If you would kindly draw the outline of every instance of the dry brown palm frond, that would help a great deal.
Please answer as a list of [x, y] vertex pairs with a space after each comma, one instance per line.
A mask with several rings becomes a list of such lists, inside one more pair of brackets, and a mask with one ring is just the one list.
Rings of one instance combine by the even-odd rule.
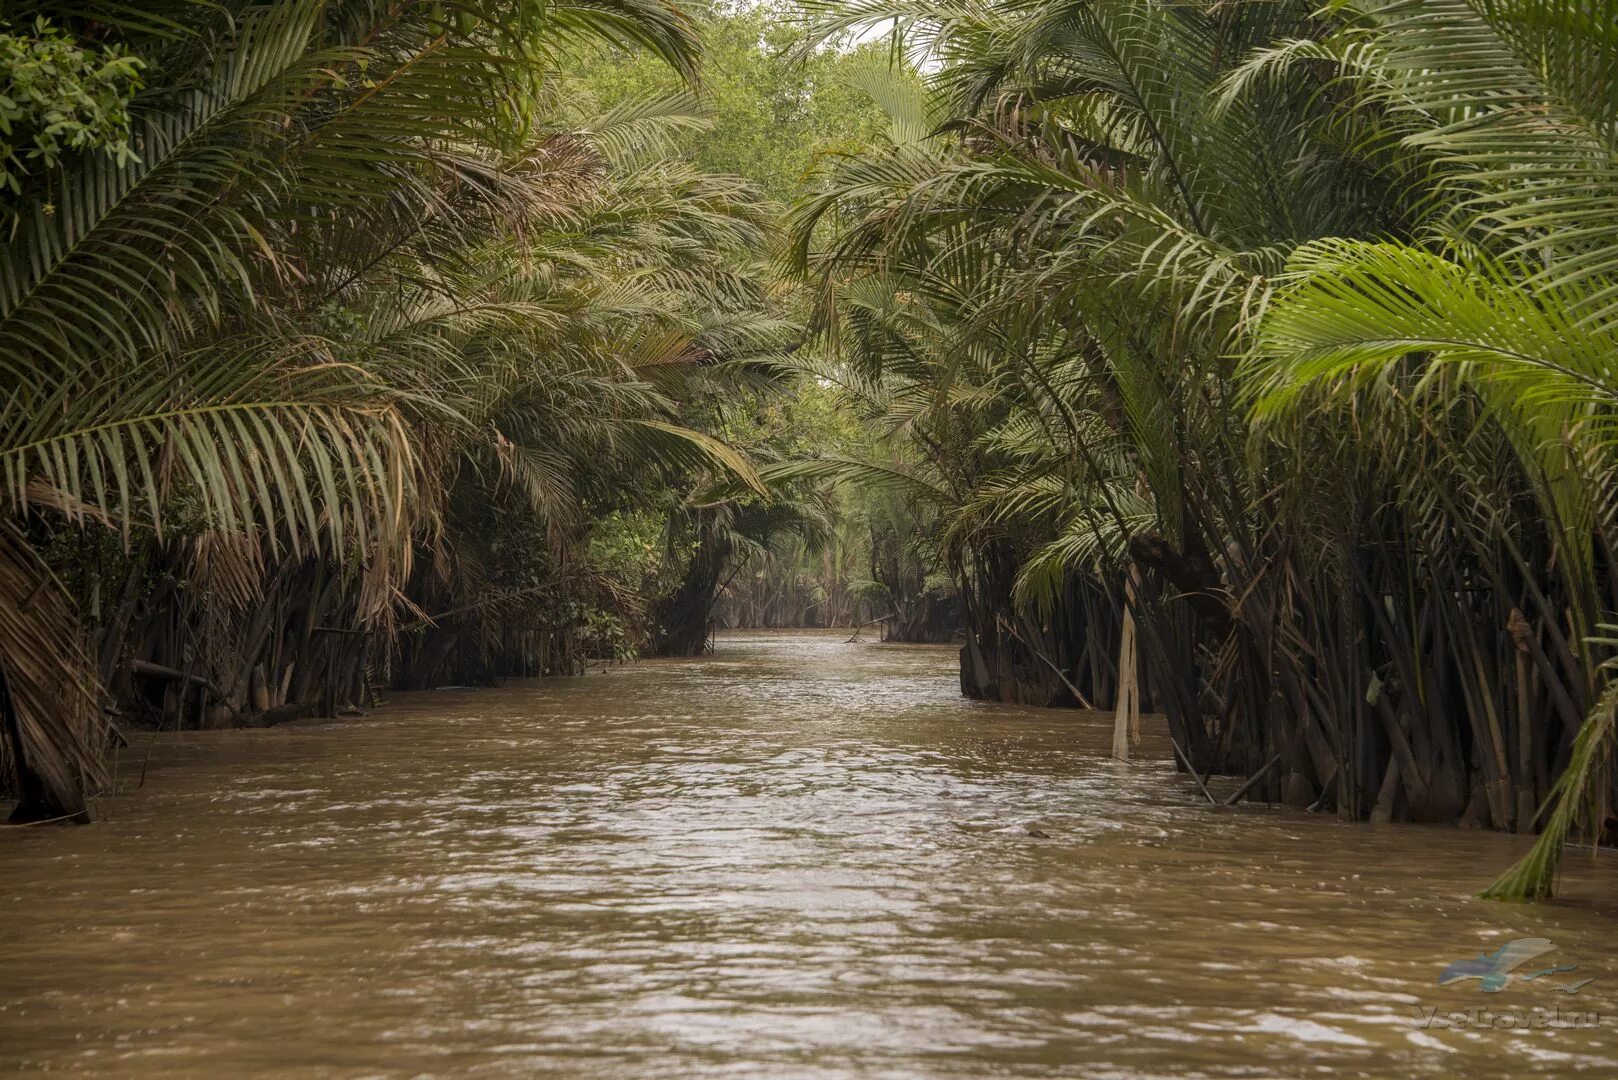
[[14, 520], [0, 521], [0, 726], [0, 737], [9, 744], [17, 792], [22, 799], [13, 814], [14, 822], [69, 816], [86, 820], [89, 796], [107, 789], [109, 778], [101, 751], [105, 735], [94, 668], [83, 646], [75, 612], [61, 585]]

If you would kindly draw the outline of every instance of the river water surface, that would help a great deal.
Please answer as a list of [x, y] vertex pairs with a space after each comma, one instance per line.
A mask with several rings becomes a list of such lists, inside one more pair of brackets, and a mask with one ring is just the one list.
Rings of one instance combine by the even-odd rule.
[[[121, 796], [100, 800], [101, 824], [0, 830], [0, 1068], [117, 1076], [454, 1075], [631, 1078], [1213, 1077], [1618, 1075], [1618, 855], [1574, 855], [1558, 903], [1508, 907], [1471, 898], [1525, 846], [1519, 838], [1442, 829], [1348, 825], [1291, 810], [1211, 810], [1149, 732], [1141, 764], [1111, 761], [1107, 718], [988, 705], [960, 699], [949, 648], [846, 644], [841, 634], [726, 635], [707, 659], [648, 662], [582, 678], [400, 696], [370, 718], [158, 737], [137, 790], [147, 735], [120, 762]], [[1444, 965], [1520, 937], [1547, 937], [1574, 971], [1482, 994], [1476, 981], [1437, 987]], [[1423, 1027], [1423, 1016], [1482, 1006], [1480, 1026]], [[1500, 1029], [1501, 1020], [1582, 1026]], [[1576, 994], [1553, 988], [1593, 976]]]

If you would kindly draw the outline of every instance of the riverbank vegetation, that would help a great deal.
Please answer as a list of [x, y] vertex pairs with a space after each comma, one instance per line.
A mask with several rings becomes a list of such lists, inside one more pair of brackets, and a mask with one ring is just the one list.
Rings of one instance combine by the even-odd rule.
[[863, 0], [821, 8], [823, 33], [882, 25], [926, 77], [926, 94], [893, 83], [889, 145], [840, 160], [795, 216], [794, 263], [821, 298], [817, 322], [869, 414], [898, 434], [901, 468], [826, 459], [798, 471], [865, 475], [932, 503], [971, 622], [962, 676], [975, 692], [1009, 701], [1080, 697], [1109, 706], [1137, 651], [1143, 696], [1166, 716], [1185, 763], [1201, 772], [1255, 777], [1254, 795], [1361, 819], [1438, 821], [1531, 832], [1547, 802], [1556, 809], [1536, 855], [1496, 887], [1500, 895], [1543, 895], [1572, 819], [1603, 832], [1610, 803], [1614, 697], [1605, 680], [1615, 587], [1612, 418], [1618, 240], [1618, 44], [1614, 5], [1517, 0], [1297, 3], [1021, 2], [919, 5]]
[[[770, 381], [757, 363], [785, 345], [790, 330], [759, 269], [772, 210], [751, 182], [698, 168], [671, 151], [673, 137], [700, 120], [689, 92], [593, 106], [566, 71], [603, 50], [644, 50], [688, 78], [700, 52], [695, 25], [662, 3], [465, 5], [313, 2], [164, 4], [30, 4], [9, 11], [10, 99], [25, 103], [9, 124], [0, 314], [8, 398], [0, 423], [6, 505], [0, 622], [7, 765], [28, 816], [76, 815], [106, 782], [107, 715], [177, 727], [257, 723], [364, 702], [374, 686], [480, 681], [494, 674], [576, 671], [585, 658], [654, 636], [640, 585], [650, 563], [588, 557], [638, 538], [600, 536], [724, 473], [757, 487], [744, 456], [711, 433]], [[50, 58], [71, 48], [76, 68]]]
[[701, 650], [714, 623], [825, 625], [878, 619], [905, 641], [962, 637], [962, 689], [1000, 701], [1164, 712], [1183, 768], [1240, 778], [1248, 797], [1367, 819], [1544, 832], [1529, 859], [1495, 888], [1504, 897], [1548, 895], [1567, 835], [1605, 836], [1615, 776], [1613, 409], [1618, 302], [1618, 2], [1501, 0], [827, 2], [686, 12], [665, 3], [116, 2], [8, 7], [2, 34], [0, 337], [8, 401], [0, 415], [0, 637], [5, 769], [28, 817], [76, 816], [107, 782], [105, 751], [120, 718], [177, 726], [253, 723], [365, 703], [375, 689], [579, 670], [588, 657]]

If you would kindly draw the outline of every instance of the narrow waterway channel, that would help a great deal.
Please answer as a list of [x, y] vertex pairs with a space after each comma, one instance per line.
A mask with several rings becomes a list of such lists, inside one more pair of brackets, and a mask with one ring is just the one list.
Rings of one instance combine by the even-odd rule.
[[[371, 717], [271, 729], [158, 736], [143, 769], [146, 736], [120, 762], [121, 795], [101, 801], [97, 826], [7, 829], [0, 838], [0, 1067], [125, 1076], [448, 1075], [593, 1077], [995, 1077], [1564, 1075], [1618, 1070], [1618, 856], [1573, 856], [1560, 901], [1532, 907], [1485, 903], [1472, 895], [1525, 847], [1519, 838], [1435, 828], [1348, 825], [1295, 811], [1210, 809], [1149, 735], [1141, 763], [1110, 760], [1108, 719], [963, 701], [949, 648], [844, 643], [845, 633], [724, 635], [708, 659], [643, 663], [583, 678], [401, 696]], [[1574, 971], [1482, 994], [1476, 979], [1438, 987], [1444, 966], [1519, 937], [1546, 937]], [[1477, 1024], [1423, 1027], [1423, 1014], [1483, 1007]], [[1596, 1026], [1497, 1028], [1500, 1015], [1572, 1025], [1598, 1014]], [[1554, 988], [1590, 976], [1576, 994]]]

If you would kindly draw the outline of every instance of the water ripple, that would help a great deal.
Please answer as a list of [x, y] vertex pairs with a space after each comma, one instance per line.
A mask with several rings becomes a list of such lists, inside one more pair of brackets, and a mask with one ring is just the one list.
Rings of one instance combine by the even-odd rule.
[[[1111, 761], [1108, 718], [989, 705], [958, 698], [951, 649], [847, 644], [830, 634], [752, 634], [725, 638], [712, 658], [643, 664], [581, 679], [407, 695], [371, 718], [160, 738], [143, 788], [108, 801], [106, 822], [91, 829], [12, 829], [0, 843], [6, 978], [0, 982], [0, 1052], [13, 1067], [97, 1075], [448, 1075], [693, 1078], [1298, 1076], [1309, 1070], [1370, 1076], [1547, 1075], [1618, 1069], [1611, 936], [1615, 857], [1572, 860], [1562, 902], [1534, 907], [1486, 905], [1472, 895], [1524, 846], [1521, 838], [1424, 828], [1373, 829], [1283, 810], [1210, 810], [1168, 764], [1160, 734], [1150, 733], [1138, 764]], [[1444, 964], [1517, 936], [1547, 936], [1595, 982], [1575, 997], [1523, 986], [1495, 996], [1434, 982]], [[1601, 1013], [1601, 1025], [1546, 1030], [1422, 1026], [1422, 1012], [1483, 1006]]]

